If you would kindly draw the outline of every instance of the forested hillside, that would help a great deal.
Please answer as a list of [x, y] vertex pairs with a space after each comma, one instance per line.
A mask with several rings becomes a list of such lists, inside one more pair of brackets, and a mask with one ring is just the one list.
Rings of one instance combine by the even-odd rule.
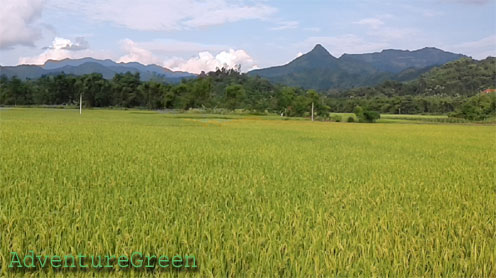
[[413, 51], [403, 50], [385, 50], [381, 52], [361, 54], [345, 54], [338, 58], [331, 55], [322, 45], [318, 44], [309, 52], [297, 58], [285, 65], [255, 70], [247, 74], [254, 76], [260, 76], [278, 84], [321, 90], [336, 89], [347, 89], [366, 86], [373, 86], [388, 80], [406, 81], [413, 80], [434, 67], [466, 57], [460, 54], [456, 54], [433, 48], [425, 48]]
[[338, 96], [364, 96], [368, 97], [375, 96], [400, 96], [404, 95], [441, 96], [445, 97], [450, 96], [472, 96], [486, 89], [496, 87], [496, 57], [489, 57], [479, 61], [468, 58], [464, 58], [433, 69], [421, 75], [418, 79], [406, 83], [391, 81], [386, 81], [379, 85], [374, 87], [363, 87], [339, 92]]

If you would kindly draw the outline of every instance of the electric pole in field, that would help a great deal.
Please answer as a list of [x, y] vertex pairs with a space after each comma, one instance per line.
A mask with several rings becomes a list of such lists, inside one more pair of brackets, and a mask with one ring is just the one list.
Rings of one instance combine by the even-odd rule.
[[311, 120], [314, 121], [314, 102], [312, 102], [311, 115]]

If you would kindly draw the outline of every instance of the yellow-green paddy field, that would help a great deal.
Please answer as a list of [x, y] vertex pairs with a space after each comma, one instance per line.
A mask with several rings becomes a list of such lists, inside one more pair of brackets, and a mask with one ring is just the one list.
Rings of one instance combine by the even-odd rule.
[[[277, 117], [186, 114], [168, 114], [148, 111], [85, 110], [81, 116], [76, 109], [0, 109], [0, 276], [143, 277], [179, 276], [184, 277], [452, 277], [496, 277], [496, 125], [463, 123], [392, 122], [369, 124], [282, 120]], [[135, 269], [56, 269], [52, 268], [20, 269], [10, 267], [13, 251], [24, 257], [30, 250], [40, 255], [74, 254], [130, 256], [134, 253], [195, 256], [197, 267], [182, 270], [153, 268]]]

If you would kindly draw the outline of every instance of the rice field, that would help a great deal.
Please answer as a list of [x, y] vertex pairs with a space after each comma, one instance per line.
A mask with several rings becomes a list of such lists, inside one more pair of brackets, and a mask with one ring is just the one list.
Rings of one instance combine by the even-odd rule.
[[87, 110], [80, 116], [77, 110], [50, 109], [0, 109], [0, 276], [65, 276], [67, 271], [49, 268], [21, 272], [8, 268], [12, 251], [23, 254], [33, 249], [37, 254], [62, 254], [129, 255], [137, 251], [147, 254], [195, 254], [198, 266], [196, 270], [149, 270], [71, 271], [69, 276], [155, 277], [170, 276], [193, 277], [321, 277], [346, 276], [417, 277], [496, 277], [496, 125], [379, 123], [371, 124], [298, 121], [259, 117], [220, 117], [199, 115], [185, 116], [141, 111]]

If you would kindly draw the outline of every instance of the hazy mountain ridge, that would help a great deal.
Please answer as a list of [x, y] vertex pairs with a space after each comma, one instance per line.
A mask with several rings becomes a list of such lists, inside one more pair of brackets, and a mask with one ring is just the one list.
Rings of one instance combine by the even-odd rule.
[[147, 81], [153, 79], [175, 82], [183, 78], [193, 78], [197, 75], [185, 72], [176, 72], [166, 68], [155, 65], [144, 65], [137, 62], [123, 63], [118, 63], [109, 59], [101, 60], [88, 57], [87, 58], [75, 59], [52, 60], [48, 60], [42, 65], [29, 65], [7, 66], [0, 66], [0, 75], [5, 75], [8, 77], [16, 76], [22, 79], [35, 79], [45, 75], [56, 75], [61, 73], [77, 75], [81, 75], [93, 73], [100, 73], [106, 79], [112, 79], [116, 73], [121, 73], [130, 72], [134, 73], [139, 72], [142, 80]]
[[389, 49], [379, 52], [364, 54], [343, 54], [339, 59], [345, 61], [358, 61], [367, 63], [371, 65], [376, 69], [380, 71], [395, 73], [398, 73], [408, 68], [417, 68], [417, 69], [429, 67], [436, 65], [442, 65], [448, 62], [460, 59], [466, 57], [465, 55], [448, 52], [432, 47], [426, 47], [421, 49], [412, 51], [406, 50], [399, 50]]
[[432, 68], [467, 56], [448, 52], [435, 48], [425, 48], [413, 51], [405, 50], [385, 50], [381, 52], [362, 54], [344, 54], [339, 58], [332, 56], [322, 45], [318, 44], [310, 52], [299, 57], [285, 65], [254, 70], [247, 74], [266, 78], [273, 82], [310, 89], [326, 90], [331, 89], [344, 89], [356, 87], [376, 85], [386, 80], [407, 81], [415, 79]]

